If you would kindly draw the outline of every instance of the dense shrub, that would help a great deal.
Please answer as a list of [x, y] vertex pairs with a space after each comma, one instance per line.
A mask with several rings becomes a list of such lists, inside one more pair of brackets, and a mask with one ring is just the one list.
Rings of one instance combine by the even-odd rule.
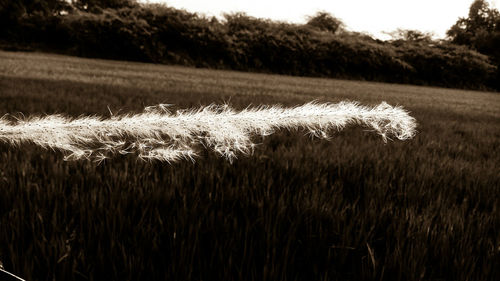
[[[467, 18], [459, 18], [455, 24], [448, 30], [447, 34], [452, 42], [455, 44], [463, 45], [478, 51], [490, 57], [493, 65], [500, 66], [500, 13], [497, 9], [490, 7], [487, 1], [481, 0], [476, 0], [470, 5], [469, 13]], [[496, 75], [492, 77], [488, 84], [497, 89], [500, 89], [500, 71], [497, 70]]]
[[317, 76], [468, 88], [486, 88], [498, 73], [487, 57], [465, 47], [459, 47], [447, 42], [440, 42], [429, 40], [400, 40], [384, 42], [362, 34], [344, 31], [339, 20], [324, 13], [319, 13], [303, 25], [279, 22], [251, 17], [243, 13], [226, 14], [223, 21], [157, 4], [136, 4], [132, 1], [117, 1], [124, 4], [117, 8], [103, 8], [96, 4], [91, 8], [66, 7], [63, 13], [47, 13], [35, 12], [28, 14], [17, 9], [15, 16], [5, 10], [15, 4], [0, 7], [0, 14], [10, 15], [2, 20], [8, 22], [12, 27], [8, 29], [0, 28], [0, 39], [7, 43], [82, 56], [188, 65], [200, 67], [225, 68], [240, 70], [307, 76]]
[[99, 14], [80, 12], [71, 14], [63, 18], [63, 24], [69, 34], [71, 43], [73, 50], [77, 55], [93, 57], [99, 57], [117, 59], [152, 61], [145, 50], [151, 48], [148, 45], [150, 41], [151, 32], [149, 24], [143, 19], [137, 17], [133, 12], [133, 10], [125, 9], [114, 10], [110, 9], [104, 9]]
[[397, 49], [398, 57], [412, 66], [414, 70], [412, 83], [452, 87], [471, 88], [480, 86], [484, 86], [488, 82], [488, 78], [493, 76], [497, 68], [490, 64], [488, 57], [464, 47], [445, 42], [437, 43], [415, 42], [410, 44], [408, 43], [397, 44]]

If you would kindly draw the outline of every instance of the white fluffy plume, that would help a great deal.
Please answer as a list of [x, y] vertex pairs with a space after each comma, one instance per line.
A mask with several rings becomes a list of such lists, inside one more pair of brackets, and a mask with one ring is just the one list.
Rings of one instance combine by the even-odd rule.
[[148, 107], [142, 113], [113, 116], [106, 118], [92, 116], [71, 118], [60, 115], [51, 115], [40, 117], [32, 117], [22, 120], [10, 121], [6, 117], [0, 118], [0, 141], [15, 144], [31, 142], [43, 147], [62, 151], [68, 161], [85, 158], [99, 161], [118, 153], [123, 154], [134, 153], [144, 159], [155, 159], [168, 162], [183, 159], [193, 159], [199, 146], [210, 148], [231, 161], [238, 153], [249, 153], [254, 145], [252, 141], [252, 136], [266, 136], [279, 129], [304, 129], [318, 137], [327, 137], [327, 133], [332, 130], [340, 130], [348, 125], [355, 124], [370, 128], [382, 136], [384, 140], [393, 137], [402, 140], [410, 139], [415, 135], [416, 120], [400, 107], [393, 107], [384, 102], [374, 107], [361, 106], [355, 102], [325, 103], [313, 102], [287, 109], [280, 106], [263, 106], [236, 111], [226, 105], [219, 106], [213, 105], [197, 109], [181, 110], [171, 114], [164, 105]]

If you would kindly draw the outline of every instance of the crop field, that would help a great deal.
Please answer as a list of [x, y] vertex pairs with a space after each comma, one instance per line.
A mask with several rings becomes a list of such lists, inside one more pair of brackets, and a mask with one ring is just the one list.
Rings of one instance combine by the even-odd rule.
[[336, 103], [345, 100], [357, 101], [371, 107], [383, 101], [405, 107], [418, 122], [417, 133], [412, 140], [383, 142], [380, 136], [363, 127], [351, 126], [339, 132], [330, 131], [330, 140], [312, 138], [303, 130], [281, 130], [271, 135], [252, 140], [258, 144], [250, 155], [239, 154], [232, 162], [209, 150], [200, 150], [194, 161], [180, 160], [171, 163], [139, 160], [135, 155], [119, 155], [98, 163], [86, 160], [65, 161], [62, 153], [27, 143], [15, 145], [0, 142], [0, 261], [5, 269], [27, 280], [386, 280], [500, 280], [500, 94], [496, 93], [365, 82], [246, 73], [127, 62], [86, 59], [57, 55], [0, 51], [0, 114], [20, 119], [57, 113], [68, 116], [125, 114], [142, 112], [146, 106], [169, 103], [172, 110], [226, 103], [237, 109], [261, 105], [297, 106], [311, 101]]

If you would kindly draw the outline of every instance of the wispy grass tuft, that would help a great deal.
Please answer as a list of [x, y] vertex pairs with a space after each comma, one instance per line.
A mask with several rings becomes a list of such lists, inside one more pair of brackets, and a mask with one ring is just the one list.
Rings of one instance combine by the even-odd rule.
[[258, 136], [267, 136], [280, 129], [302, 129], [316, 137], [327, 138], [330, 131], [340, 130], [350, 125], [358, 125], [369, 128], [381, 135], [384, 141], [391, 138], [402, 140], [410, 139], [415, 135], [416, 121], [402, 107], [392, 106], [384, 102], [374, 107], [362, 106], [355, 102], [344, 101], [339, 103], [322, 103], [312, 102], [299, 106], [287, 108], [278, 105], [257, 107], [236, 111], [227, 105], [211, 105], [195, 109], [179, 110], [174, 113], [170, 112], [166, 105], [146, 107], [143, 113], [116, 115], [106, 119], [98, 116], [84, 116], [75, 118], [59, 115], [40, 116], [11, 120], [4, 116], [0, 120], [0, 140], [15, 145], [31, 142], [42, 147], [63, 151], [66, 160], [89, 159], [99, 161], [117, 154], [135, 153], [142, 159], [157, 160], [170, 162], [182, 159], [194, 159], [197, 155], [196, 151], [201, 146], [212, 150], [231, 161], [240, 153], [245, 154], [249, 153], [254, 145], [252, 138]]

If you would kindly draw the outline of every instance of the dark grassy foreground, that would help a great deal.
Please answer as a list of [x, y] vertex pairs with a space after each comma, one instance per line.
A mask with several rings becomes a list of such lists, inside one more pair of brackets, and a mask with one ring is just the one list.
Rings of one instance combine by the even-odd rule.
[[419, 133], [412, 141], [383, 143], [379, 137], [358, 127], [334, 134], [331, 141], [310, 139], [301, 132], [281, 132], [261, 140], [254, 154], [241, 157], [232, 164], [210, 153], [205, 153], [193, 163], [185, 161], [172, 164], [138, 161], [134, 156], [111, 159], [100, 165], [87, 161], [63, 162], [61, 154], [28, 145], [15, 148], [0, 144], [0, 259], [6, 269], [29, 280], [500, 280], [500, 94], [398, 85], [227, 72], [133, 63], [92, 60], [50, 55], [0, 52], [0, 112], [25, 115], [59, 113], [72, 115], [95, 114], [109, 115], [107, 105], [114, 112], [140, 111], [146, 104], [171, 103], [181, 108], [228, 101], [237, 108], [260, 104], [294, 105], [313, 100], [337, 102], [343, 99], [357, 100], [367, 105], [383, 101], [404, 105], [419, 122]]

